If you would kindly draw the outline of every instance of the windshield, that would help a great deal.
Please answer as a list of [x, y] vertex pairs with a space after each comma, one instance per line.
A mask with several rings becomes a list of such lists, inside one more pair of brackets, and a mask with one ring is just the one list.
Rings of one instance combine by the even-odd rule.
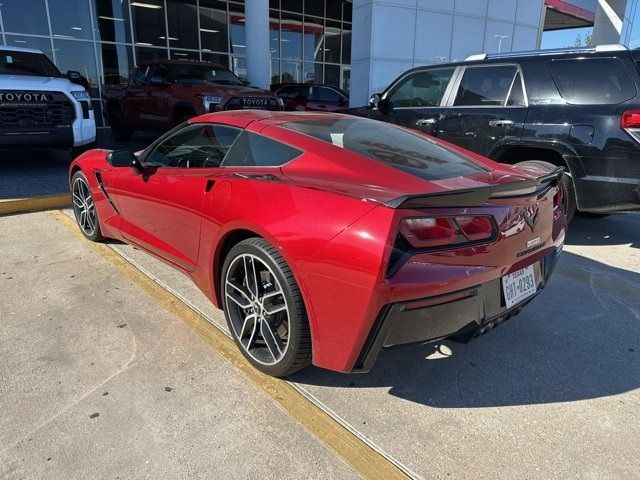
[[237, 76], [230, 71], [224, 68], [218, 67], [199, 65], [170, 65], [169, 67], [174, 80], [186, 85], [214, 84], [225, 85], [236, 85], [240, 86], [244, 84]]
[[62, 76], [60, 72], [45, 54], [38, 53], [15, 51], [0, 51], [0, 74], [9, 75], [23, 75], [49, 77], [58, 77]]
[[329, 117], [324, 119], [303, 120], [285, 123], [280, 126], [318, 138], [339, 147], [355, 152], [427, 180], [437, 180], [461, 176], [470, 176], [487, 170], [481, 165], [464, 156], [446, 148], [423, 136], [408, 131], [390, 124], [369, 119], [344, 117], [339, 119]]

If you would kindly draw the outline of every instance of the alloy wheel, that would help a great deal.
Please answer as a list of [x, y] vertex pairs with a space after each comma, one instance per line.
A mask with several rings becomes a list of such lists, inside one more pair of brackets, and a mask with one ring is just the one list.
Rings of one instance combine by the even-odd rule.
[[285, 355], [289, 346], [290, 313], [284, 291], [273, 271], [263, 260], [252, 254], [241, 254], [234, 258], [227, 270], [224, 287], [226, 308], [230, 323], [238, 342], [249, 356], [261, 365], [273, 365], [278, 363]]
[[88, 186], [83, 178], [80, 176], [73, 181], [72, 190], [74, 215], [78, 224], [86, 236], [92, 236], [96, 232], [97, 220], [95, 206]]

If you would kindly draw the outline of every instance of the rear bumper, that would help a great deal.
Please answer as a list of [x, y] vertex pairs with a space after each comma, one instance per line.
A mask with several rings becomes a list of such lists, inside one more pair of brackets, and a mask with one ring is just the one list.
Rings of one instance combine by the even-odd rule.
[[533, 265], [539, 280], [537, 293], [511, 309], [506, 308], [500, 277], [483, 284], [460, 291], [432, 297], [385, 305], [380, 311], [356, 362], [353, 372], [369, 372], [383, 348], [405, 344], [420, 342], [429, 342], [447, 338], [451, 340], [466, 342], [489, 331], [515, 315], [543, 289], [555, 267], [561, 249], [557, 249]]

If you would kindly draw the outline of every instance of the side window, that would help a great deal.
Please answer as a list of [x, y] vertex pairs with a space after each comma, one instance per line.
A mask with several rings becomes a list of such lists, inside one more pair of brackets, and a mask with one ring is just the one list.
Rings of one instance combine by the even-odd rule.
[[162, 65], [156, 65], [153, 69], [152, 73], [151, 73], [149, 78], [156, 78], [159, 80], [164, 81], [168, 81], [170, 77], [170, 72], [168, 68], [166, 66]]
[[517, 67], [506, 65], [504, 66], [478, 67], [467, 67], [464, 72], [454, 104], [454, 106], [504, 106], [517, 73]]
[[192, 125], [186, 127], [157, 145], [145, 160], [148, 165], [160, 167], [185, 168], [210, 168], [219, 167], [227, 153], [240, 133], [241, 129], [216, 125]]
[[442, 69], [435, 69], [417, 72], [408, 76], [390, 90], [386, 98], [390, 100], [395, 107], [410, 107], [433, 106], [439, 106], [451, 78], [456, 68], [444, 68]]
[[297, 93], [297, 88], [294, 86], [289, 86], [281, 89], [277, 92], [278, 96], [284, 99], [292, 99], [296, 97]]
[[299, 156], [302, 152], [299, 150], [279, 142], [251, 132], [243, 131], [225, 158], [222, 167], [235, 167], [256, 166], [260, 167], [277, 166], [281, 166]]
[[591, 105], [614, 104], [622, 103], [636, 95], [636, 89], [627, 69], [622, 61], [616, 58], [593, 58], [589, 59], [571, 59], [551, 61], [549, 65], [553, 78], [561, 96], [567, 103], [577, 105]]
[[335, 104], [339, 103], [340, 95], [335, 91], [329, 88], [323, 87], [314, 87], [314, 100], [320, 102], [325, 102]]
[[138, 86], [143, 85], [146, 83], [147, 79], [147, 75], [149, 68], [148, 66], [144, 67], [137, 67], [133, 75], [133, 83]]
[[526, 103], [524, 94], [522, 81], [521, 74], [518, 72], [514, 80], [507, 102], [507, 106], [526, 106]]

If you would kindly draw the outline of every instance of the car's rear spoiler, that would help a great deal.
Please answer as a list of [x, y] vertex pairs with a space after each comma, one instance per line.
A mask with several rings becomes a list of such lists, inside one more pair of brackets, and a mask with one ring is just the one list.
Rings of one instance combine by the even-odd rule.
[[558, 168], [543, 176], [535, 179], [475, 188], [446, 191], [427, 194], [401, 196], [386, 202], [385, 205], [392, 208], [458, 207], [471, 207], [482, 206], [491, 198], [502, 198], [526, 196], [531, 195], [546, 189], [551, 185], [556, 186], [561, 178], [564, 171], [563, 166]]

